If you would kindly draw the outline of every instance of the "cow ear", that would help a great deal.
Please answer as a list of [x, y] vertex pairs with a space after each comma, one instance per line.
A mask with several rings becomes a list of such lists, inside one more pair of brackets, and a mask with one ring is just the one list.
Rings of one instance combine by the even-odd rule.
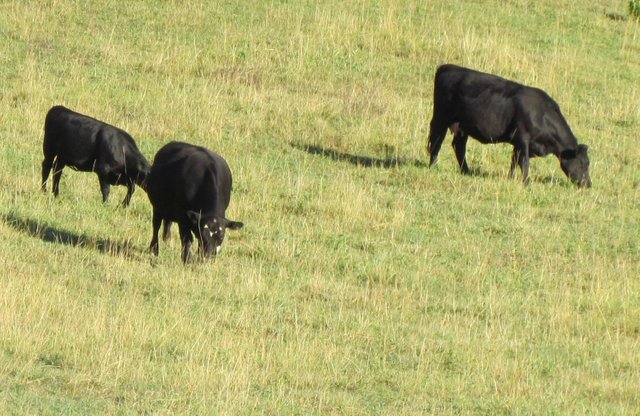
[[576, 156], [576, 149], [569, 149], [565, 150], [560, 153], [560, 157], [563, 159], [574, 159]]
[[583, 144], [580, 144], [577, 149], [577, 154], [582, 154], [586, 155], [588, 151], [588, 146]]
[[190, 210], [189, 209], [186, 213], [190, 221], [194, 224], [199, 224], [202, 218], [202, 216], [200, 213]]
[[226, 227], [231, 229], [234, 230], [238, 230], [240, 229], [245, 225], [241, 222], [239, 222], [230, 220], [226, 220]]

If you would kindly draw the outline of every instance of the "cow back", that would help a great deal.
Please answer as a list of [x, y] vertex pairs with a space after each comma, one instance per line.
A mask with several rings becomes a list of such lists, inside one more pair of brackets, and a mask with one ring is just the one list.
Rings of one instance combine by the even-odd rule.
[[222, 157], [201, 147], [179, 142], [171, 142], [159, 150], [155, 157], [148, 179], [147, 193], [153, 206], [173, 221], [179, 221], [184, 218], [185, 212], [189, 210], [223, 216], [229, 202], [232, 182], [230, 169]]

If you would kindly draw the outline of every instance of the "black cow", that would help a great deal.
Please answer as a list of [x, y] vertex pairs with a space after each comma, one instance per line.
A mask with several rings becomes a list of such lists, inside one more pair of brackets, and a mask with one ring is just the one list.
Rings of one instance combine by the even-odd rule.
[[158, 231], [163, 220], [165, 224], [164, 238], [168, 236], [170, 222], [178, 222], [182, 248], [182, 259], [185, 264], [189, 257], [190, 248], [195, 234], [199, 242], [199, 251], [206, 256], [218, 254], [224, 238], [226, 227], [235, 230], [242, 228], [243, 223], [229, 220], [225, 217], [225, 211], [229, 204], [232, 185], [232, 176], [226, 161], [220, 156], [202, 147], [180, 142], [171, 142], [160, 149], [155, 156], [148, 179], [147, 193], [153, 207], [153, 232], [150, 249], [154, 255], [158, 255]]
[[128, 189], [123, 202], [124, 206], [128, 206], [136, 184], [145, 189], [145, 181], [151, 166], [138, 149], [133, 139], [127, 132], [98, 120], [75, 112], [62, 106], [54, 106], [48, 112], [45, 119], [43, 149], [44, 157], [42, 164], [42, 191], [46, 193], [46, 182], [53, 168], [53, 193], [57, 197], [59, 193], [59, 183], [65, 165], [79, 171], [94, 172], [98, 175], [103, 201], [107, 202], [111, 185], [126, 185]]
[[509, 176], [513, 178], [517, 163], [522, 170], [524, 184], [528, 183], [529, 158], [539, 156], [544, 156], [552, 153], [559, 158], [562, 169], [569, 178], [581, 187], [590, 187], [589, 164], [586, 145], [578, 144], [576, 139], [555, 101], [543, 90], [526, 86], [492, 75], [449, 64], [439, 67], [435, 75], [434, 90], [434, 108], [430, 128], [428, 149], [430, 154], [430, 166], [435, 163], [443, 141], [449, 127], [454, 135], [453, 146], [462, 173], [469, 173], [469, 168], [465, 158], [467, 138], [471, 136], [483, 143], [509, 142], [514, 148]]

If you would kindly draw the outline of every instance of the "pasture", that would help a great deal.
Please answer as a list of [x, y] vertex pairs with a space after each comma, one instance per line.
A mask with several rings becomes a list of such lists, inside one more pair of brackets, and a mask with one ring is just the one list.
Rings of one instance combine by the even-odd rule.
[[[640, 409], [640, 31], [638, 21], [611, 18], [627, 12], [627, 1], [510, 0], [252, 1], [189, 2], [173, 1], [58, 0], [54, 1], [3, 1], [0, 9], [0, 414], [637, 414]], [[64, 170], [58, 200], [39, 191], [44, 115], [56, 103], [128, 130], [149, 162], [161, 145], [176, 139], [212, 148], [226, 158], [235, 177], [228, 217], [245, 223], [243, 230], [228, 233], [217, 260], [182, 265], [177, 232], [156, 258], [150, 255], [151, 205], [138, 187], [127, 210], [119, 206], [126, 188], [113, 186], [110, 204], [102, 205], [97, 175]], [[529, 188], [507, 177], [512, 147], [469, 141], [467, 158], [474, 175], [460, 175], [448, 135], [435, 168], [428, 169], [426, 148], [436, 67], [445, 62], [457, 63], [544, 89], [556, 100], [579, 141], [589, 146], [593, 188], [581, 191], [567, 180], [554, 156], [532, 159]]]

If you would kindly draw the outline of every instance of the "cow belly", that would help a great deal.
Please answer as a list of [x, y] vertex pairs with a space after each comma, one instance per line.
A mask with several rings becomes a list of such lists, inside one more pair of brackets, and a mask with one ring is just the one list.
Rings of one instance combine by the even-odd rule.
[[508, 123], [492, 115], [487, 115], [485, 118], [469, 117], [462, 118], [459, 124], [463, 130], [469, 135], [482, 143], [486, 143], [511, 142], [513, 134], [509, 130]]
[[158, 213], [162, 219], [166, 221], [179, 223], [186, 220], [187, 216], [186, 215], [187, 209], [174, 207], [159, 207], [156, 205], [154, 205], [154, 208]]
[[552, 152], [554, 146], [536, 141], [529, 144], [529, 157], [538, 157], [545, 156]]
[[110, 172], [107, 176], [107, 180], [109, 184], [114, 185], [125, 185], [128, 183], [127, 176], [125, 175], [121, 172]]
[[66, 157], [68, 158], [60, 158], [63, 163], [67, 166], [71, 167], [75, 170], [85, 172], [91, 172], [95, 170], [95, 159], [73, 159]]
[[462, 129], [470, 136], [482, 143], [486, 144], [508, 142], [512, 142], [512, 136], [504, 133], [504, 130], [500, 129], [501, 130], [493, 129], [486, 130], [479, 129], [473, 125], [468, 128], [462, 125]]

